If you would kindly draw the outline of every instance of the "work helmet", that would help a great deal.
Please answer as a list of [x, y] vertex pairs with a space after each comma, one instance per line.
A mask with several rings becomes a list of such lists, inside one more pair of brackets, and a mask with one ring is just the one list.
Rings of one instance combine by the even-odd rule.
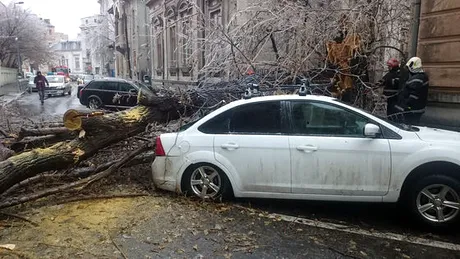
[[423, 72], [422, 66], [422, 62], [420, 58], [418, 57], [413, 57], [409, 59], [409, 60], [406, 64], [410, 72], [415, 73]]
[[399, 67], [399, 61], [395, 58], [390, 58], [387, 62], [387, 66], [390, 68], [394, 68]]

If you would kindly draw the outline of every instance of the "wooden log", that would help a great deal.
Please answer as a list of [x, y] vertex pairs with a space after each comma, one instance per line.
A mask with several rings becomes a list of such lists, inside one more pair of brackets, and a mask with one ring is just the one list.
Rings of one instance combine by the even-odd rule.
[[146, 126], [154, 122], [162, 123], [176, 119], [183, 115], [190, 115], [203, 108], [212, 107], [223, 101], [229, 102], [240, 97], [243, 89], [237, 85], [223, 88], [215, 88], [203, 87], [185, 92], [177, 93], [163, 89], [155, 92], [144, 89], [139, 92], [138, 100], [139, 106], [124, 111], [98, 116], [80, 116], [81, 121], [69, 128], [80, 130], [79, 137], [69, 141], [59, 142], [48, 148], [39, 148], [13, 156], [0, 163], [0, 194], [15, 184], [41, 173], [53, 170], [67, 169], [94, 155], [98, 150], [124, 139], [145, 131]]
[[90, 157], [100, 149], [144, 131], [146, 126], [153, 121], [161, 122], [165, 122], [167, 118], [174, 119], [179, 116], [175, 111], [163, 110], [157, 106], [148, 107], [144, 106], [138, 106], [129, 110], [105, 115], [99, 117], [85, 118], [83, 121], [83, 127], [87, 132], [83, 138], [77, 138], [70, 141], [60, 142], [48, 148], [38, 148], [12, 157], [0, 163], [0, 194], [16, 183], [43, 172], [54, 170], [66, 169]]
[[53, 128], [39, 128], [35, 129], [21, 128], [19, 134], [19, 139], [21, 139], [28, 136], [37, 136], [52, 135], [69, 133], [69, 129], [68, 129], [64, 127], [57, 127]]

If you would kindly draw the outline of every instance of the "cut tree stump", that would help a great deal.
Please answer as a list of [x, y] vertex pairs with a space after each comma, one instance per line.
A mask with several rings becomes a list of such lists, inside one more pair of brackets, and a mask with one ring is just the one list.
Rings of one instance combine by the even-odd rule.
[[80, 131], [78, 137], [57, 143], [47, 148], [38, 148], [13, 156], [0, 163], [0, 194], [14, 185], [26, 179], [47, 171], [66, 169], [74, 166], [95, 154], [99, 150], [122, 140], [136, 135], [145, 131], [148, 125], [154, 123], [162, 123], [177, 119], [181, 116], [189, 116], [203, 109], [208, 108], [208, 112], [223, 103], [239, 99], [244, 90], [240, 85], [235, 84], [227, 87], [203, 87], [178, 93], [163, 89], [154, 91], [143, 89], [139, 91], [138, 100], [138, 106], [124, 111], [104, 115], [94, 114], [99, 116], [75, 116], [78, 112], [71, 116], [71, 122], [64, 123], [67, 129]]

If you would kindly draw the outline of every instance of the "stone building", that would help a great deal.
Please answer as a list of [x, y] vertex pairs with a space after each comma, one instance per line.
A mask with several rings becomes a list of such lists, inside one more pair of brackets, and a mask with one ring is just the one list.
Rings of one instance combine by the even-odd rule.
[[202, 14], [206, 15], [209, 20], [220, 26], [227, 24], [231, 14], [236, 11], [237, 2], [245, 2], [238, 0], [216, 0], [200, 1], [196, 0], [192, 1], [182, 0], [150, 0], [145, 2], [149, 10], [150, 34], [150, 45], [152, 56], [150, 64], [152, 68], [152, 81], [157, 82], [175, 84], [196, 84], [199, 78], [199, 71], [205, 63], [204, 59], [205, 55], [198, 43], [194, 39], [204, 36], [204, 31], [196, 30], [198, 21], [197, 16]]
[[[66, 66], [71, 69], [71, 73], [82, 73], [84, 72], [82, 44], [81, 41], [75, 40], [77, 41], [63, 41], [56, 43], [53, 47], [54, 53], [55, 51], [56, 57], [55, 64], [52, 64], [52, 66]], [[47, 70], [51, 72], [51, 69]]]
[[129, 78], [140, 80], [142, 79], [144, 75], [150, 75], [151, 73], [149, 64], [150, 60], [149, 41], [149, 34], [148, 30], [149, 26], [147, 18], [147, 8], [144, 1], [128, 0], [117, 0], [110, 11], [114, 15], [116, 62], [116, 73], [118, 77]]

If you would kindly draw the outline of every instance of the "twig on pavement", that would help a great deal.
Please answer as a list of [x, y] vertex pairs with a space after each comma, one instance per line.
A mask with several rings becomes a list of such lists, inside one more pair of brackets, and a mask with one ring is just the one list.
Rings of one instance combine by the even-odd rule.
[[12, 214], [4, 212], [0, 212], [1, 215], [6, 215], [4, 216], [15, 218], [20, 219], [29, 223], [33, 225], [34, 226], [38, 226], [38, 224], [24, 217], [14, 214]]

